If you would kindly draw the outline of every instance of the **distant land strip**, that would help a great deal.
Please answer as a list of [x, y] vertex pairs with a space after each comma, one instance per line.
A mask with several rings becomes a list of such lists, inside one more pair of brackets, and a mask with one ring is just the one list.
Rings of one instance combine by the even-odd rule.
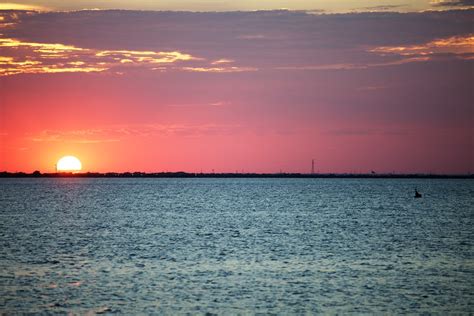
[[5, 172], [0, 172], [0, 178], [410, 178], [433, 179], [474, 179], [474, 174], [406, 174], [384, 173], [319, 173], [312, 174], [298, 173], [201, 173], [179, 172], [159, 172], [155, 173], [135, 172], [127, 172], [119, 173], [115, 172], [99, 173], [94, 172], [78, 173], [67, 172], [51, 173], [43, 173], [36, 171], [32, 173], [18, 172]]

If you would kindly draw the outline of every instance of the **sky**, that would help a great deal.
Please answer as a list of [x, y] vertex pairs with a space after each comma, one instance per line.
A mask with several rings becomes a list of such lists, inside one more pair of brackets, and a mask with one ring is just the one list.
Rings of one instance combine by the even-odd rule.
[[119, 1], [21, 1], [0, 4], [0, 46], [0, 171], [53, 172], [58, 159], [66, 155], [78, 156], [86, 172], [130, 171], [245, 172], [310, 172], [312, 158], [317, 172], [468, 173], [474, 172], [474, 115], [473, 74], [474, 42], [472, 1], [379, 1]]

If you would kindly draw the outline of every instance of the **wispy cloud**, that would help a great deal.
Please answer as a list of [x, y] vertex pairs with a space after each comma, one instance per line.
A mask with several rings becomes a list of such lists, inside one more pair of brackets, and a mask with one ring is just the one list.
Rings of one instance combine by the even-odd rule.
[[407, 6], [405, 5], [375, 5], [377, 6], [373, 6], [363, 7], [359, 9], [355, 9], [354, 11], [359, 12], [375, 12], [392, 11], [396, 11], [396, 10]]
[[[396, 65], [440, 59], [471, 59], [473, 54], [472, 31], [470, 25], [472, 10], [456, 10], [447, 12], [400, 13], [356, 13], [315, 15], [304, 12], [282, 11], [216, 13], [166, 12], [135, 12], [99, 11], [40, 13], [12, 13], [1, 15], [6, 23], [16, 23], [0, 34], [0, 75], [71, 72], [109, 73], [118, 75], [151, 71], [156, 74], [168, 72], [203, 73], [225, 74], [273, 70], [289, 71], [298, 70], [321, 71], [336, 70], [352, 70]], [[391, 10], [399, 5], [370, 6], [375, 11]], [[35, 28], [36, 24], [44, 26], [40, 29]], [[97, 32], [86, 37], [91, 32]]]
[[407, 135], [413, 133], [409, 129], [391, 128], [376, 128], [358, 127], [356, 128], [342, 128], [329, 130], [324, 133], [327, 135], [344, 137], [349, 136], [359, 137], [376, 136], [392, 136]]
[[71, 130], [53, 130], [47, 129], [33, 135], [27, 135], [26, 139], [33, 142], [39, 142], [43, 143], [56, 142], [80, 144], [96, 144], [114, 142], [118, 142], [131, 137], [140, 137], [171, 136], [176, 135], [192, 137], [207, 135], [229, 134], [239, 129], [239, 125], [230, 124], [152, 124], [136, 124], [107, 126], [98, 128]]
[[10, 75], [24, 73], [49, 73], [72, 72], [101, 72], [119, 66], [123, 67], [128, 66], [153, 67], [157, 65], [162, 65], [171, 64], [182, 61], [200, 60], [201, 59], [188, 54], [176, 51], [159, 52], [151, 51], [127, 50], [101, 50], [82, 48], [71, 45], [31, 42], [27, 42], [11, 38], [0, 38], [0, 47], [2, 50], [2, 56], [0, 56], [0, 75]]
[[366, 68], [369, 66], [366, 64], [357, 64], [345, 63], [341, 63], [339, 64], [328, 64], [312, 65], [292, 66], [288, 66], [276, 67], [277, 70], [316, 70], [314, 71], [321, 70], [341, 70], [362, 69]]
[[165, 64], [174, 63], [178, 61], [200, 60], [201, 59], [190, 55], [175, 51], [167, 52], [140, 51], [120, 50], [105, 50], [103, 51], [99, 51], [95, 53], [95, 57], [107, 57], [119, 62], [123, 64], [125, 63], [152, 64]]
[[356, 88], [357, 91], [373, 91], [382, 90], [387, 88], [386, 86], [376, 85], [371, 85], [369, 86], [364, 86]]
[[474, 35], [470, 35], [466, 36], [457, 36], [437, 39], [424, 44], [400, 46], [384, 46], [373, 48], [368, 51], [384, 56], [396, 55], [408, 58], [407, 60], [419, 57], [420, 60], [429, 59], [438, 55], [454, 55], [458, 58], [467, 59], [472, 59], [474, 54]]
[[435, 0], [430, 2], [431, 5], [437, 7], [474, 7], [474, 0]]
[[233, 66], [229, 67], [182, 67], [181, 69], [185, 71], [196, 72], [200, 72], [219, 73], [229, 73], [242, 72], [257, 71], [258, 69], [259, 68], [251, 67], [244, 67]]
[[49, 9], [47, 7], [35, 5], [28, 4], [12, 3], [0, 3], [0, 10], [23, 10], [42, 11], [48, 11]]
[[349, 70], [366, 69], [376, 67], [381, 67], [401, 65], [409, 63], [418, 62], [425, 62], [431, 60], [431, 58], [427, 56], [416, 56], [414, 57], [410, 57], [393, 60], [382, 62], [365, 63], [353, 64], [339, 64], [317, 65], [296, 66], [278, 67], [275, 69], [280, 70], [289, 70], [312, 71], [316, 71], [339, 70]]
[[255, 40], [264, 39], [266, 38], [266, 36], [262, 34], [243, 34], [245, 35], [241, 35], [237, 36], [237, 39], [251, 40]]
[[[18, 24], [18, 23], [20, 19], [20, 15], [17, 12], [19, 11], [11, 11], [7, 10], [2, 12], [2, 10], [0, 10], [0, 30], [5, 29], [11, 29]], [[23, 14], [29, 14], [32, 12], [28, 11], [22, 11]]]
[[85, 129], [83, 130], [71, 130], [67, 131], [51, 130], [44, 130], [37, 134], [28, 136], [27, 139], [34, 142], [59, 142], [81, 144], [96, 144], [101, 143], [116, 142], [121, 141], [117, 138], [106, 138], [107, 131], [100, 129]]
[[224, 59], [219, 59], [212, 62], [211, 65], [216, 65], [225, 64], [234, 63], [235, 61], [230, 59], [226, 59], [222, 58]]
[[225, 101], [216, 101], [218, 102], [213, 102], [208, 105], [215, 106], [224, 106], [229, 105], [232, 103]]
[[330, 64], [291, 66], [275, 67], [279, 70], [343, 70], [364, 69], [374, 67], [379, 67], [399, 65], [416, 62], [424, 62], [432, 60], [437, 60], [437, 58], [447, 58], [452, 57], [458, 59], [465, 59], [467, 60], [474, 59], [474, 35], [458, 36], [438, 39], [425, 43], [416, 45], [396, 46], [382, 46], [368, 49], [367, 52], [390, 58], [385, 61], [370, 62], [364, 63], [350, 63]]
[[167, 104], [167, 107], [173, 107], [177, 108], [186, 107], [206, 107], [213, 106], [211, 107], [220, 106], [224, 106], [232, 104], [230, 103], [232, 102], [224, 101], [214, 101], [216, 102], [204, 103], [190, 103], [178, 104], [180, 103], [172, 104]]

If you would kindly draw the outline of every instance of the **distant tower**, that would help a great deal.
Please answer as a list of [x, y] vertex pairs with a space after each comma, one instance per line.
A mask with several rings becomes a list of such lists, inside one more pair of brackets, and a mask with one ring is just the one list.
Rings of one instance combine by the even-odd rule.
[[312, 165], [311, 174], [314, 174], [315, 173], [314, 164], [314, 159], [312, 159]]

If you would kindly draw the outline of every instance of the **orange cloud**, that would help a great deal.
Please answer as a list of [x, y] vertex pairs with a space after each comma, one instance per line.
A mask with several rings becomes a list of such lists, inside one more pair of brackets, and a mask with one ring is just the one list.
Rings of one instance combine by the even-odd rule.
[[474, 35], [470, 35], [466, 36], [456, 36], [447, 38], [437, 39], [427, 43], [419, 45], [395, 46], [382, 46], [369, 50], [370, 52], [385, 56], [386, 55], [397, 55], [410, 57], [415, 56], [427, 56], [437, 54], [453, 54], [457, 55], [470, 54], [474, 54]]
[[0, 47], [2, 50], [2, 56], [0, 56], [0, 76], [12, 75], [23, 73], [49, 73], [72, 72], [102, 72], [118, 66], [144, 66], [161, 64], [165, 65], [183, 61], [188, 61], [201, 60], [203, 59], [188, 54], [177, 51], [164, 52], [144, 51], [116, 50], [99, 50], [76, 47], [77, 46], [54, 43], [48, 43], [26, 42], [11, 38], [0, 38]]
[[368, 52], [377, 54], [381, 56], [394, 57], [401, 57], [394, 60], [382, 61], [383, 62], [360, 63], [334, 64], [310, 65], [299, 66], [277, 67], [280, 70], [340, 70], [363, 69], [371, 67], [378, 67], [398, 65], [416, 62], [423, 62], [431, 60], [435, 55], [444, 54], [455, 54], [456, 58], [469, 59], [474, 59], [474, 36], [470, 35], [468, 36], [458, 36], [434, 40], [424, 44], [418, 45], [396, 46], [384, 46], [378, 47], [368, 50]]
[[[249, 67], [225, 66], [214, 66], [233, 63], [233, 60], [222, 58], [208, 63], [202, 58], [178, 51], [159, 51], [119, 50], [102, 50], [83, 48], [57, 43], [45, 43], [29, 42], [11, 38], [0, 38], [0, 48], [2, 52], [0, 56], [0, 76], [4, 76], [25, 73], [33, 74], [42, 73], [81, 72], [103, 72], [119, 66], [122, 71], [124, 67], [144, 67], [150, 70], [178, 70], [200, 72], [231, 72], [254, 71], [258, 69]], [[167, 67], [178, 62], [200, 62], [199, 66], [195, 65], [187, 67]]]
[[33, 5], [26, 4], [10, 3], [0, 3], [0, 10], [22, 10], [41, 11], [47, 11], [48, 9], [46, 7]]
[[[466, 59], [474, 59], [474, 35], [457, 36], [446, 38], [437, 39], [424, 44], [417, 45], [395, 46], [382, 46], [369, 49], [368, 52], [373, 53], [385, 57], [392, 57], [385, 61], [361, 63], [347, 63], [325, 64], [310, 65], [286, 66], [275, 67], [275, 69], [280, 70], [320, 71], [321, 70], [341, 70], [364, 69], [372, 67], [379, 67], [399, 65], [416, 62], [425, 62], [433, 59], [437, 56], [449, 54], [455, 55], [455, 58]], [[205, 71], [224, 72], [219, 68], [194, 69], [193, 67], [192, 71]]]
[[195, 57], [189, 54], [185, 54], [177, 51], [167, 52], [141, 51], [117, 50], [104, 50], [96, 53], [96, 57], [111, 57], [117, 60], [120, 60], [121, 63], [147, 63], [154, 64], [173, 63], [179, 61], [202, 60], [199, 58]]

